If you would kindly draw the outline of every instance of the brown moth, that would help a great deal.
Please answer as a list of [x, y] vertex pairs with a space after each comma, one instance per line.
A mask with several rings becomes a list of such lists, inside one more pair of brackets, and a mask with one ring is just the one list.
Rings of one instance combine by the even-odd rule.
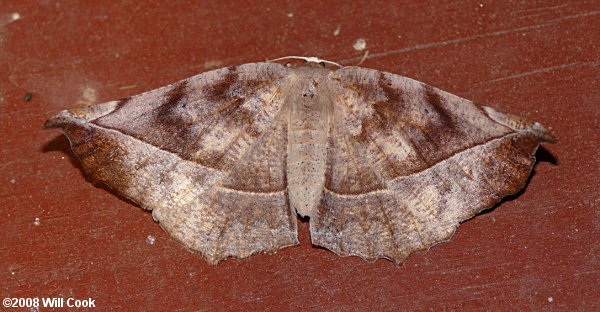
[[153, 217], [170, 236], [189, 249], [201, 253], [209, 263], [215, 264], [231, 256], [243, 258], [258, 252], [271, 252], [297, 244], [297, 214], [309, 217], [312, 243], [326, 248], [341, 256], [356, 255], [368, 261], [385, 258], [400, 264], [412, 253], [449, 239], [461, 222], [492, 206], [505, 196], [516, 193], [524, 187], [535, 161], [534, 153], [541, 142], [554, 142], [554, 136], [538, 123], [482, 106], [414, 80], [394, 74], [359, 67], [327, 68], [318, 58], [304, 58], [306, 63], [286, 66], [271, 62], [244, 64], [203, 73], [161, 88], [119, 100], [61, 112], [47, 121], [45, 128], [61, 128], [69, 139], [74, 153], [91, 179], [100, 182], [152, 212]]

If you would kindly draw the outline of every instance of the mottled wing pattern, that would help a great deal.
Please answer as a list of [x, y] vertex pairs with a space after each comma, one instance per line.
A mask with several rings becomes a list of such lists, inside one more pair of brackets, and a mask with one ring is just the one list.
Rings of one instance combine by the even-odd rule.
[[229, 256], [245, 257], [260, 251], [275, 251], [283, 247], [297, 244], [296, 219], [287, 202], [285, 173], [287, 128], [284, 110], [284, 95], [282, 91], [287, 73], [286, 67], [273, 63], [258, 63], [226, 68], [201, 74], [168, 86], [125, 99], [62, 112], [48, 121], [46, 126], [62, 128], [69, 138], [74, 152], [91, 178], [101, 182], [147, 209], [153, 210], [153, 216], [171, 236], [188, 248], [201, 252], [208, 262], [215, 263]]
[[327, 248], [343, 256], [356, 255], [368, 260], [387, 258], [401, 264], [412, 252], [425, 249], [450, 237], [460, 222], [491, 206], [505, 196], [519, 191], [524, 185], [535, 161], [534, 154], [541, 141], [553, 141], [552, 136], [541, 125], [485, 107], [478, 106], [469, 101], [408, 78], [378, 71], [358, 68], [345, 68], [331, 73], [330, 88], [334, 110], [330, 130], [324, 199], [316, 215], [311, 218], [311, 235], [313, 243]]

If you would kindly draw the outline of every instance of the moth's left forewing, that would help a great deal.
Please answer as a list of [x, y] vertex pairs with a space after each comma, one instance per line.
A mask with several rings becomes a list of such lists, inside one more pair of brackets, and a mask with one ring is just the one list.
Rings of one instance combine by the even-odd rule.
[[[534, 131], [537, 123], [515, 121], [515, 117], [500, 113], [490, 117], [491, 109], [480, 107], [472, 102], [406, 77], [362, 68], [344, 68], [331, 73], [329, 89], [332, 95], [335, 125], [328, 154], [328, 173], [331, 177], [326, 180], [326, 196], [316, 216], [311, 219], [311, 233], [315, 244], [327, 247], [341, 255], [357, 255], [370, 260], [381, 257], [401, 262], [412, 252], [424, 249], [449, 238], [461, 221], [494, 204], [506, 195], [513, 194], [522, 188], [533, 166], [535, 149], [545, 138]], [[348, 146], [346, 150], [337, 149], [341, 145]], [[345, 158], [346, 164], [335, 160]], [[363, 190], [351, 193], [347, 190]], [[345, 155], [349, 152], [359, 156]]]

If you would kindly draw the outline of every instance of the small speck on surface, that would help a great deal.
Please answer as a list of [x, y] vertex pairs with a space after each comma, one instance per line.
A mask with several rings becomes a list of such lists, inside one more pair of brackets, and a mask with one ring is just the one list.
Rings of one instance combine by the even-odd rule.
[[40, 224], [40, 219], [36, 217], [34, 220], [34, 222], [33, 222], [35, 226], [39, 226]]
[[287, 13], [287, 16], [290, 18], [294, 16], [294, 14], [292, 13]]
[[366, 40], [362, 38], [360, 38], [354, 43], [353, 47], [355, 50], [360, 51], [364, 50], [366, 47]]
[[146, 239], [146, 242], [151, 245], [153, 245], [154, 244], [156, 239], [155, 238], [154, 236], [150, 235], [148, 235]]
[[16, 181], [14, 178], [9, 181], [11, 184], [15, 184], [16, 182]]
[[341, 29], [341, 25], [338, 25], [336, 29], [333, 32], [333, 36], [336, 36], [340, 34]]
[[21, 18], [19, 13], [17, 12], [13, 13], [12, 12], [11, 18], [14, 22], [15, 21]]
[[550, 303], [554, 301], [553, 296], [552, 298], [551, 296], [547, 298], [548, 302]]
[[24, 97], [24, 101], [27, 102], [31, 101], [33, 95], [31, 94], [33, 93], [26, 93]]

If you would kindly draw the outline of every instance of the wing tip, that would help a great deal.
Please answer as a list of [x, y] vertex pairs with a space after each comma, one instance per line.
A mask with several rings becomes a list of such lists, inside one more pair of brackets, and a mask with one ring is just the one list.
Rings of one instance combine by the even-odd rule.
[[68, 124], [72, 124], [78, 121], [87, 122], [104, 116], [112, 112], [120, 106], [123, 101], [121, 100], [117, 100], [85, 107], [75, 108], [61, 111], [44, 122], [43, 129], [63, 128]]
[[76, 123], [80, 118], [73, 114], [71, 110], [65, 110], [61, 111], [44, 122], [42, 130], [52, 129], [56, 128], [64, 130], [67, 126]]
[[485, 113], [493, 120], [520, 133], [527, 133], [533, 135], [539, 142], [556, 143], [556, 137], [547, 129], [538, 122], [534, 122], [522, 117], [508, 113], [503, 112], [487, 106], [483, 106]]
[[534, 123], [530, 126], [529, 130], [535, 134], [535, 135], [541, 142], [545, 142], [553, 144], [557, 143], [557, 140], [554, 134], [553, 134], [547, 129], [537, 122], [532, 122]]

